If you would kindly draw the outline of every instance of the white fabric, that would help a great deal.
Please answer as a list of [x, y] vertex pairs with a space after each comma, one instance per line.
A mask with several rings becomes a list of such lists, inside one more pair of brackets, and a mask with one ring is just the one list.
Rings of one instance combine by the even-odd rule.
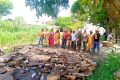
[[112, 41], [112, 35], [110, 34], [107, 39], [108, 41]]
[[72, 32], [72, 41], [75, 41], [76, 39], [76, 34], [75, 33], [73, 34]]

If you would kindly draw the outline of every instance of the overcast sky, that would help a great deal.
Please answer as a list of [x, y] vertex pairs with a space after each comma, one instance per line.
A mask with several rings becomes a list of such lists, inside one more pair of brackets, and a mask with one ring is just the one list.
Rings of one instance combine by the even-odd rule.
[[[29, 23], [30, 23], [37, 20], [37, 16], [36, 18], [35, 13], [36, 15], [35, 11], [31, 11], [29, 7], [25, 7], [25, 0], [9, 0], [13, 3], [14, 7], [12, 11], [12, 15], [10, 16], [9, 17], [9, 18], [13, 18], [13, 20], [16, 16], [20, 16], [23, 17], [26, 22]], [[66, 10], [62, 10], [59, 15], [64, 17], [65, 16], [69, 16], [70, 14], [70, 8]], [[40, 20], [49, 20], [51, 19], [45, 16], [44, 15], [41, 19], [40, 17]], [[72, 3], [76, 0], [70, 0], [70, 5], [72, 5]]]

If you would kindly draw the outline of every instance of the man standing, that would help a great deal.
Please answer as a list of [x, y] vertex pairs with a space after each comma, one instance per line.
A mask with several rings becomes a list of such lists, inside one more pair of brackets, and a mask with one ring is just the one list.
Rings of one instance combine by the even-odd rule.
[[97, 52], [99, 53], [100, 43], [100, 34], [98, 30], [96, 30], [94, 35], [93, 36], [94, 41], [93, 44], [93, 53], [95, 53], [95, 49], [97, 48]]
[[63, 33], [62, 42], [62, 48], [65, 48], [67, 43], [67, 39], [68, 35], [66, 29]]
[[38, 44], [42, 46], [43, 46], [44, 33], [43, 31], [45, 30], [41, 29], [41, 31], [39, 33], [39, 40]]
[[75, 31], [73, 31], [72, 36], [72, 49], [75, 50], [76, 50], [76, 36]]
[[71, 39], [72, 35], [71, 37], [72, 31], [70, 28], [68, 31], [68, 39], [67, 37], [68, 43], [68, 48], [71, 48], [71, 43], [72, 43]]
[[86, 32], [86, 31], [85, 29], [82, 35], [83, 45], [83, 51], [87, 51], [87, 40], [88, 36]]
[[82, 30], [80, 30], [77, 34], [77, 48], [79, 52], [81, 50], [82, 40]]

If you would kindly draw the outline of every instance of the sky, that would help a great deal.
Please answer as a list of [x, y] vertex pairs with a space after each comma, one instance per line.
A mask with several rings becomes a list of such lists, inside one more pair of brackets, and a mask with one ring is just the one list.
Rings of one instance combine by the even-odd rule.
[[[12, 19], [13, 19], [17, 16], [20, 16], [24, 18], [25, 22], [30, 23], [38, 20], [36, 16], [34, 15], [36, 14], [35, 11], [31, 11], [30, 8], [25, 6], [25, 0], [10, 0], [13, 4], [14, 8], [12, 10], [12, 15], [7, 16]], [[61, 10], [61, 11], [59, 15], [60, 16], [64, 16], [62, 17], [68, 16], [72, 13], [70, 13], [70, 8], [66, 10]], [[50, 17], [43, 16], [43, 17], [39, 19], [41, 20], [51, 20], [51, 18]], [[71, 7], [72, 3], [76, 0], [70, 0], [70, 5]], [[5, 16], [4, 18], [6, 18]]]

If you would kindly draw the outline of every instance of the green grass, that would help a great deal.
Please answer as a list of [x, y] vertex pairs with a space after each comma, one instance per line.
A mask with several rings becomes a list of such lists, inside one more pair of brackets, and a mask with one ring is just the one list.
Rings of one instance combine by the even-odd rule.
[[28, 44], [32, 44], [36, 42], [37, 42], [38, 35], [37, 37], [38, 31], [35, 31], [34, 33], [27, 31], [29, 32], [17, 32], [13, 33], [9, 32], [0, 32], [0, 36], [1, 40], [0, 39], [1, 45], [0, 44], [1, 48], [5, 49], [4, 48], [7, 47], [6, 49], [11, 48], [12, 48], [17, 45], [21, 45], [25, 44], [23, 45]]
[[92, 74], [94, 75], [92, 75], [85, 80], [115, 80], [114, 77], [114, 75], [113, 75], [115, 71], [119, 69], [120, 67], [120, 56], [117, 54], [110, 53], [112, 54], [108, 55], [108, 56], [105, 61], [106, 62], [104, 62], [98, 66], [94, 73]]
[[38, 33], [40, 30], [41, 26], [36, 26], [38, 27], [34, 26], [29, 25], [31, 26], [22, 25], [24, 26], [16, 25], [15, 26], [14, 22], [4, 22], [0, 24], [0, 48], [1, 48], [6, 51], [11, 51], [12, 50], [14, 46], [18, 45], [22, 45], [31, 44], [37, 43], [38, 37]]

